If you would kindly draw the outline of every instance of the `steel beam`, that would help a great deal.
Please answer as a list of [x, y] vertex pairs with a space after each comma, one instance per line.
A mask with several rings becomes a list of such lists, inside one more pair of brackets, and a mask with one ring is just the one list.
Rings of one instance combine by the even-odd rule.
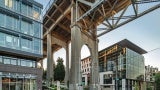
[[95, 10], [104, 0], [97, 0], [91, 8], [90, 10], [89, 10], [84, 14], [78, 18], [76, 20], [77, 23], [79, 21], [89, 14]]
[[62, 18], [66, 17], [64, 16], [68, 14], [70, 10], [72, 5], [71, 5], [63, 12], [65, 13], [61, 14], [61, 16], [56, 20], [54, 24], [52, 24], [52, 26], [47, 30], [43, 36], [43, 38], [47, 36], [46, 35], [52, 31], [55, 27], [62, 19]]
[[99, 37], [115, 29], [128, 23], [138, 18], [142, 17], [142, 16], [147, 14], [159, 8], [160, 8], [160, 4], [159, 4], [155, 6], [154, 6], [151, 8], [145, 11], [130, 19], [119, 24], [113, 28], [107, 29], [107, 31], [105, 31], [97, 35]]

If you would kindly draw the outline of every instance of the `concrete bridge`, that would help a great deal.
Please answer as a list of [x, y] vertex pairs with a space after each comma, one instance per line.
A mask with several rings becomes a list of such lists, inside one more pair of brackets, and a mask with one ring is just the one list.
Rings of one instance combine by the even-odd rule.
[[[158, 1], [156, 0], [103, 0], [52, 0], [48, 9], [45, 14], [43, 18], [43, 33], [44, 33], [43, 37], [44, 57], [47, 57], [47, 77], [48, 81], [53, 78], [53, 73], [54, 75], [53, 68], [54, 63], [53, 58], [54, 52], [55, 52], [63, 47], [66, 51], [66, 73], [65, 80], [66, 84], [69, 80], [69, 90], [77, 90], [81, 87], [81, 83], [80, 58], [80, 52], [83, 45], [87, 45], [90, 51], [92, 60], [91, 68], [91, 70], [90, 90], [99, 90], [99, 80], [98, 75], [99, 77], [98, 58], [98, 36], [100, 36], [135, 19], [144, 15], [160, 7], [159, 3], [158, 5], [147, 10], [141, 13], [138, 13], [138, 11], [137, 6], [142, 3], [146, 3], [143, 1], [154, 2]], [[134, 16], [128, 18], [131, 18], [121, 23], [119, 23], [120, 20], [126, 16], [122, 16], [130, 5], [131, 5], [133, 6]], [[97, 26], [99, 25], [102, 24], [104, 25], [109, 29], [99, 35], [97, 35]], [[69, 44], [71, 41], [71, 68], [69, 72]], [[114, 15], [118, 13], [118, 12], [122, 11], [121, 15], [118, 17], [114, 17]], [[114, 23], [110, 22], [110, 18], [118, 20]]]

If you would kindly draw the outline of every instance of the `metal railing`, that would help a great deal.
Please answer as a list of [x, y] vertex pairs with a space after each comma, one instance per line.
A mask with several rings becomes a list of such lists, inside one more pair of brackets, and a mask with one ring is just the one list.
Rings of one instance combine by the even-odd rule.
[[45, 15], [48, 11], [51, 6], [56, 0], [50, 0], [44, 9], [42, 13], [44, 18]]

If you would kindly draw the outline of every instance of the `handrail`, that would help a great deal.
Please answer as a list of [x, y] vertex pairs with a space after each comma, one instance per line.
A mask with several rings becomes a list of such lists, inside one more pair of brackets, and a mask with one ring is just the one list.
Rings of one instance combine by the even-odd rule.
[[42, 13], [44, 18], [45, 15], [48, 11], [51, 6], [55, 1], [56, 0], [50, 0], [46, 6]]

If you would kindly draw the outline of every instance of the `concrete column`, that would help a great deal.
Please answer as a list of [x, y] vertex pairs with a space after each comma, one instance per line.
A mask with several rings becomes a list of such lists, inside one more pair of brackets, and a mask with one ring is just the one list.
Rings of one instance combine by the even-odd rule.
[[81, 48], [81, 42], [82, 44], [81, 37], [81, 30], [80, 30], [81, 28], [77, 25], [76, 20], [76, 19], [79, 15], [77, 14], [79, 14], [76, 10], [78, 10], [78, 8], [76, 9], [76, 4], [75, 6], [74, 0], [72, 0], [73, 7], [71, 9], [71, 64], [70, 77], [69, 86], [69, 90], [81, 90], [82, 79], [81, 76], [82, 78], [81, 73], [81, 66], [80, 68], [81, 63], [80, 60], [81, 60], [80, 56]]
[[67, 44], [66, 47], [66, 66], [65, 79], [65, 83], [68, 87], [69, 79], [69, 44]]
[[51, 37], [51, 33], [50, 33], [48, 34], [47, 35], [47, 85], [50, 86], [50, 84], [53, 78], [53, 62], [52, 51], [52, 47], [51, 40], [52, 42]]
[[91, 71], [91, 79], [90, 86], [90, 90], [100, 90], [99, 79], [99, 70], [98, 57], [98, 42], [97, 38], [94, 42], [94, 44], [92, 48], [91, 49], [92, 53], [91, 51], [92, 56], [91, 54], [92, 60], [91, 66], [92, 64]]
[[55, 67], [54, 54], [55, 52], [52, 48], [52, 55], [51, 53], [52, 57], [52, 62], [53, 60], [52, 69], [53, 67], [52, 72], [53, 72], [52, 75], [53, 76], [52, 79], [52, 84], [54, 81], [54, 71]]
[[80, 90], [82, 81], [81, 70], [80, 66], [81, 62], [80, 63], [81, 57], [80, 59], [81, 45], [81, 34], [80, 27], [78, 25], [74, 25], [71, 29], [71, 69], [70, 73], [69, 90]]

